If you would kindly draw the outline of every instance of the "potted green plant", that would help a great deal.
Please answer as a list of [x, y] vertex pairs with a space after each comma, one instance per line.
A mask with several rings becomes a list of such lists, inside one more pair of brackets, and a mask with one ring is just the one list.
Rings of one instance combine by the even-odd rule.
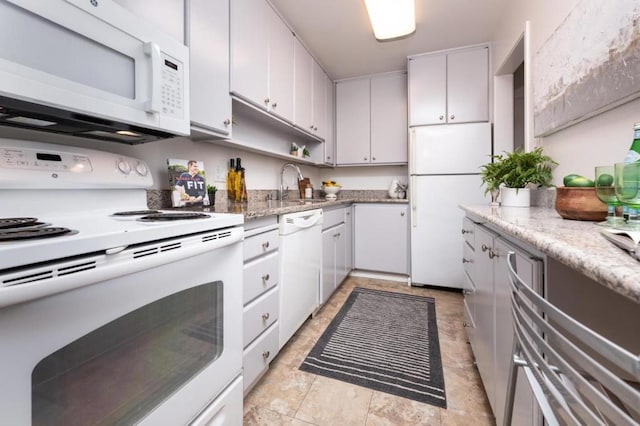
[[292, 142], [290, 149], [290, 155], [294, 156], [298, 156], [298, 150], [299, 148], [297, 144], [293, 143]]
[[529, 207], [530, 203], [530, 192], [527, 186], [532, 185], [539, 187], [549, 187], [552, 177], [552, 167], [558, 164], [543, 152], [543, 147], [538, 147], [528, 153], [520, 149], [491, 156], [492, 162], [481, 166], [481, 179], [486, 186], [485, 193], [491, 192], [494, 203], [499, 190], [503, 206]]
[[310, 151], [306, 148], [304, 148], [303, 151], [303, 158], [311, 157], [310, 156]]
[[216, 186], [208, 185], [207, 186], [207, 192], [209, 200], [209, 205], [211, 206], [215, 205], [215, 195], [217, 190]]

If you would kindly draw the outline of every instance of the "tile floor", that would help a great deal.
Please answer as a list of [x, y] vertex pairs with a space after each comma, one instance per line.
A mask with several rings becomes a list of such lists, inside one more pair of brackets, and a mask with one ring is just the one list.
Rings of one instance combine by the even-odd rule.
[[[365, 278], [349, 277], [315, 316], [303, 325], [271, 364], [270, 369], [244, 399], [244, 424], [261, 426], [356, 425], [374, 426], [381, 425], [491, 425], [495, 423], [468, 344], [463, 326], [463, 302], [461, 293], [411, 287], [401, 283]], [[298, 367], [344, 302], [355, 286], [365, 287], [434, 297], [436, 301], [436, 310], [448, 408], [444, 409], [320, 376], [300, 371]]]

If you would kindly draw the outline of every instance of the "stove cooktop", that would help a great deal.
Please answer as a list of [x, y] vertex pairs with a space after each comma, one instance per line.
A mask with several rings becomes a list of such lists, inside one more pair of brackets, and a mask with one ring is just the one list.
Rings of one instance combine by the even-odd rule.
[[[0, 224], [6, 224], [0, 230], [0, 269], [66, 257], [117, 249], [128, 246], [173, 238], [242, 225], [244, 218], [239, 214], [231, 214], [161, 211], [150, 213], [143, 209], [128, 210], [143, 213], [129, 216], [115, 215], [113, 210], [100, 210], [46, 215], [42, 214], [37, 219], [29, 215], [22, 218], [16, 217], [0, 218]], [[10, 223], [19, 227], [9, 228]]]

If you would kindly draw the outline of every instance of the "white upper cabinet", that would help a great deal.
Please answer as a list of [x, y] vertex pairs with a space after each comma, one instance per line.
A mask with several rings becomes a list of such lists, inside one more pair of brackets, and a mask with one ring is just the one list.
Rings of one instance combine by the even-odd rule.
[[231, 32], [232, 36], [231, 73], [231, 92], [243, 99], [288, 121], [293, 122], [293, 48], [294, 36], [265, 0], [234, 0], [231, 4]]
[[410, 58], [408, 62], [409, 94], [409, 126], [437, 124], [489, 121], [488, 58], [488, 47], [483, 47], [456, 50], [446, 53], [423, 55]]
[[335, 165], [335, 146], [334, 127], [335, 97], [334, 85], [332, 81], [331, 82], [327, 76], [326, 119], [326, 130], [324, 147], [325, 151], [325, 164], [330, 165]]
[[191, 88], [191, 120], [193, 129], [201, 132], [217, 134], [226, 137], [231, 136], [231, 100], [229, 94], [229, 1], [187, 0], [187, 44], [190, 50]]
[[294, 118], [294, 122], [297, 127], [321, 139], [325, 139], [327, 131], [326, 110], [328, 77], [322, 68], [314, 59], [299, 40], [295, 38], [294, 49], [294, 60], [295, 64], [294, 81], [295, 111]]
[[294, 61], [295, 65], [294, 78], [295, 111], [294, 116], [294, 123], [300, 128], [310, 133], [312, 132], [312, 66], [313, 58], [299, 40], [295, 37], [294, 42]]
[[327, 95], [327, 84], [329, 84], [328, 78], [321, 66], [314, 60], [312, 63], [312, 85], [311, 108], [312, 116], [311, 125], [313, 128], [311, 132], [322, 139], [326, 138], [327, 125], [326, 121], [327, 113], [326, 109]]
[[271, 7], [268, 8], [269, 16], [269, 103], [268, 108], [271, 112], [288, 121], [293, 122], [294, 114], [294, 92], [293, 88], [294, 74], [294, 42], [295, 38], [289, 29]]
[[362, 79], [342, 81], [337, 83], [336, 88], [336, 144], [337, 164], [370, 164], [370, 79]]
[[407, 164], [407, 82], [405, 73], [395, 73], [365, 78], [338, 82], [336, 86], [336, 142], [337, 164]]
[[381, 162], [390, 163], [407, 163], [407, 95], [407, 78], [405, 74], [371, 78], [371, 163]]
[[266, 110], [269, 102], [268, 89], [268, 56], [269, 6], [264, 0], [233, 0], [231, 6], [231, 92]]

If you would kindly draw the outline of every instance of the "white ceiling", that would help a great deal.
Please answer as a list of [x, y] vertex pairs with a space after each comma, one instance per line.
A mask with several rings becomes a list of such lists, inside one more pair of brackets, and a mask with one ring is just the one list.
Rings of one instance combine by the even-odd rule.
[[323, 66], [333, 80], [406, 69], [406, 56], [491, 41], [495, 29], [511, 0], [416, 0], [416, 33], [405, 39], [380, 43], [374, 38], [363, 0], [270, 0], [275, 7], [315, 57]]

